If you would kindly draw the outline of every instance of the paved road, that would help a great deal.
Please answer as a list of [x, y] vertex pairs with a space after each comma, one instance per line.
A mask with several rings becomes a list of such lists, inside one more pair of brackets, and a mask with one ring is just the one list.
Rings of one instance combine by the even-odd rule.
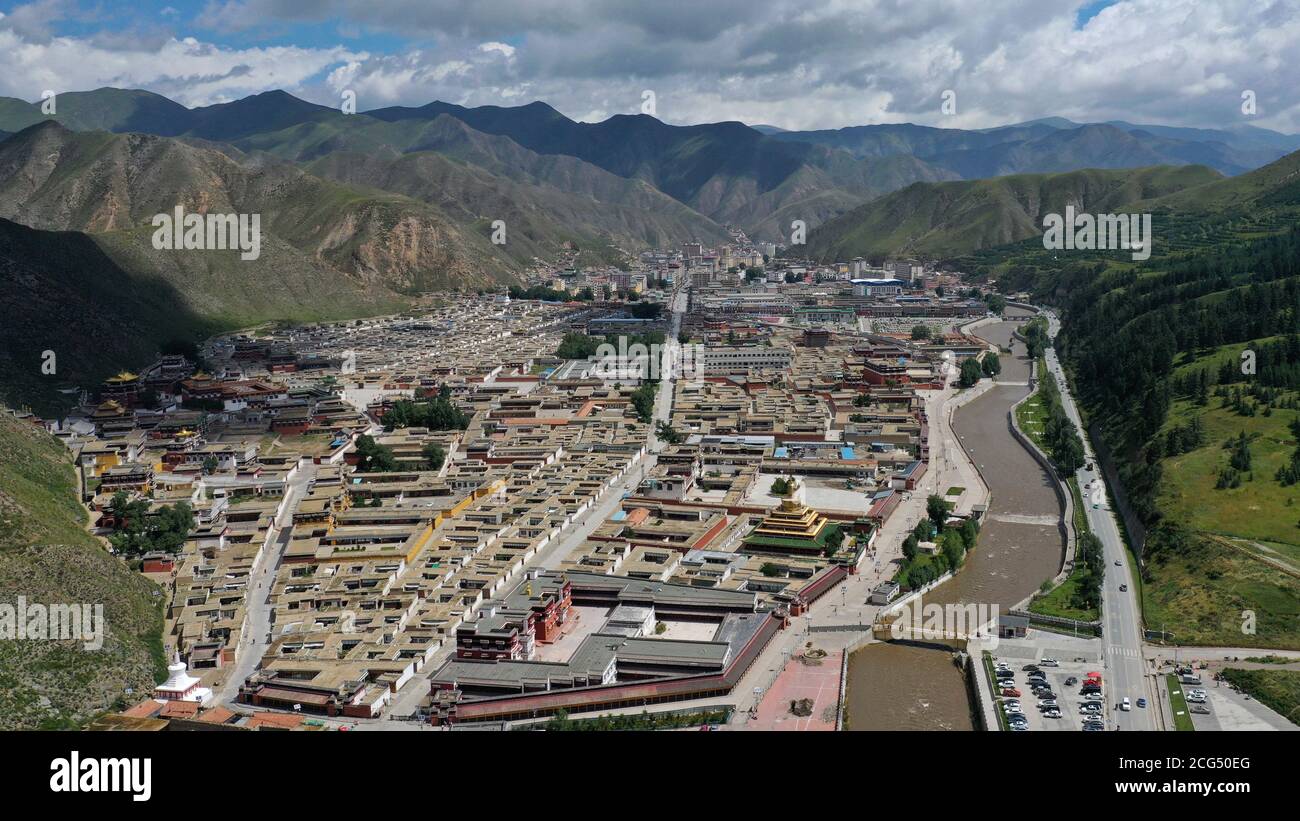
[[246, 595], [246, 620], [245, 641], [239, 650], [237, 662], [224, 680], [216, 694], [215, 703], [221, 704], [233, 702], [237, 695], [240, 684], [255, 671], [267, 648], [271, 609], [269, 599], [276, 573], [292, 533], [292, 517], [298, 503], [306, 493], [317, 472], [317, 467], [310, 462], [298, 469], [297, 474], [289, 481], [287, 497], [273, 525], [273, 532], [268, 550], [263, 552], [261, 560], [252, 570]]
[[[1104, 479], [1096, 463], [1094, 453], [1054, 349], [1048, 348], [1045, 355], [1048, 369], [1055, 376], [1067, 416], [1080, 428], [1087, 463], [1076, 474], [1090, 528], [1103, 544], [1106, 568], [1102, 606], [1105, 652], [1104, 662], [1108, 708], [1116, 728], [1122, 730], [1157, 730], [1156, 710], [1158, 703], [1144, 656], [1143, 629], [1131, 565], [1132, 558], [1125, 548], [1114, 511], [1110, 510]], [[1054, 339], [1060, 328], [1059, 318], [1048, 311], [1049, 333]], [[1130, 712], [1119, 711], [1116, 707], [1126, 696], [1134, 706]], [[1147, 698], [1147, 709], [1136, 708], [1137, 698]]]

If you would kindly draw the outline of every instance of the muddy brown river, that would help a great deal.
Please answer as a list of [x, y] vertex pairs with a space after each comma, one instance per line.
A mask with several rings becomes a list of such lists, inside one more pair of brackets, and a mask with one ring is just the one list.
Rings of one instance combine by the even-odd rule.
[[[1060, 569], [1065, 541], [1057, 524], [1047, 524], [1045, 517], [1059, 519], [1062, 510], [1048, 474], [1011, 434], [1007, 420], [1010, 407], [1029, 392], [1027, 385], [1001, 385], [956, 411], [953, 426], [986, 479], [992, 494], [977, 546], [959, 573], [925, 596], [925, 603], [997, 604], [1002, 613], [1020, 602]], [[948, 651], [893, 644], [871, 644], [852, 654], [848, 667], [846, 728], [856, 730], [945, 730], [974, 728], [965, 682]], [[1012, 350], [1012, 355], [1001, 355], [1003, 370], [998, 382], [1027, 382], [1031, 367], [1024, 345], [1010, 336], [1019, 323], [1004, 321], [977, 328], [976, 335]]]

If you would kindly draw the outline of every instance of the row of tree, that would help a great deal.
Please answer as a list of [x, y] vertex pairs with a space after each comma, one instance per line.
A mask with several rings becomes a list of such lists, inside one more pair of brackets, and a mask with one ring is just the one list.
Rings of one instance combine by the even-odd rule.
[[195, 526], [195, 519], [189, 502], [178, 502], [173, 505], [163, 505], [151, 512], [152, 501], [145, 498], [131, 500], [126, 492], [118, 491], [111, 499], [107, 509], [114, 522], [114, 529], [108, 538], [115, 551], [127, 557], [135, 557], [149, 552], [160, 551], [174, 554], [179, 552], [186, 539]]
[[363, 434], [356, 439], [355, 449], [358, 459], [356, 470], [361, 473], [382, 472], [394, 472], [404, 470], [413, 470], [437, 471], [442, 468], [447, 456], [445, 449], [438, 443], [432, 441], [423, 447], [421, 453], [422, 459], [419, 464], [401, 464], [396, 458], [392, 449], [376, 441], [373, 437]]
[[451, 401], [449, 389], [444, 385], [440, 390], [439, 395], [432, 400], [421, 402], [402, 400], [395, 402], [384, 415], [383, 420], [385, 430], [390, 431], [401, 428], [414, 427], [423, 427], [432, 430], [466, 430], [470, 421], [470, 416], [463, 412]]
[[1055, 378], [1046, 368], [1041, 368], [1042, 376], [1038, 393], [1044, 412], [1043, 443], [1056, 468], [1065, 476], [1073, 475], [1086, 462], [1081, 438], [1077, 427], [1066, 414]]
[[[902, 547], [904, 560], [896, 579], [910, 590], [917, 590], [936, 580], [949, 571], [956, 571], [961, 565], [967, 552], [975, 546], [979, 531], [978, 523], [969, 518], [954, 526], [948, 523], [951, 506], [942, 496], [930, 495], [927, 500], [927, 518], [921, 520], [904, 540]], [[935, 542], [939, 551], [933, 555], [921, 554], [919, 547], [922, 542]]]

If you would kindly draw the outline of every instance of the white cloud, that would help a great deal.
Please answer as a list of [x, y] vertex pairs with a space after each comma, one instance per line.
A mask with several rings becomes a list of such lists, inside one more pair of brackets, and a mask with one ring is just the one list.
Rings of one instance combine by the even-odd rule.
[[[571, 116], [585, 118], [638, 112], [643, 88], [656, 91], [659, 117], [676, 124], [731, 119], [797, 128], [830, 128], [863, 123], [907, 121], [955, 127], [985, 127], [1045, 116], [1222, 127], [1247, 122], [1240, 110], [1240, 92], [1251, 88], [1259, 98], [1256, 125], [1300, 132], [1300, 100], [1292, 68], [1300, 63], [1300, 0], [1121, 0], [1076, 29], [1076, 14], [1086, 1], [986, 0], [666, 0], [651, 4], [629, 0], [439, 0], [325, 0], [309, 5], [278, 0], [212, 1], [195, 21], [216, 33], [334, 22], [339, 32], [380, 32], [421, 43], [419, 50], [369, 55], [344, 48], [219, 47], [197, 38], [158, 37], [133, 44], [44, 35], [31, 11], [16, 25], [0, 18], [0, 91], [31, 99], [42, 87], [91, 88], [108, 84], [146, 87], [193, 105], [274, 88], [332, 103], [342, 87], [357, 90], [361, 109], [394, 104], [419, 105], [438, 98], [470, 105], [545, 100]], [[957, 92], [957, 115], [939, 112], [944, 89]]]
[[507, 58], [512, 57], [516, 51], [515, 47], [505, 43], [497, 42], [485, 42], [478, 45], [478, 50], [486, 53], [497, 52], [502, 54]]

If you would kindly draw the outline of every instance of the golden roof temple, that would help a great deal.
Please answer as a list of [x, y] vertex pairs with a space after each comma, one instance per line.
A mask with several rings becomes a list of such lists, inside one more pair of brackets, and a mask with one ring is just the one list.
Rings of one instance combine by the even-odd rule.
[[753, 552], [806, 553], [821, 553], [825, 551], [831, 523], [826, 517], [794, 498], [787, 498], [768, 514], [744, 539], [745, 548]]

